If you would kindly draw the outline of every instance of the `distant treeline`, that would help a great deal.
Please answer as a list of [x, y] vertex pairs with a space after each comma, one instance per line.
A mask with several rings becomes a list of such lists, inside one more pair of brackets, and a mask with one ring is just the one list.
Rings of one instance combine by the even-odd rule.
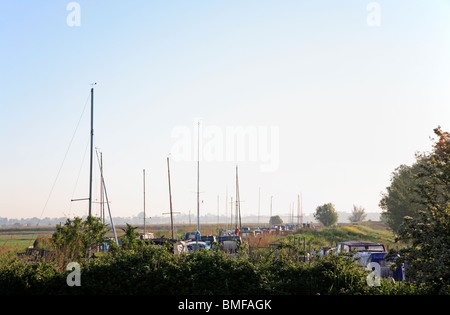
[[[32, 226], [55, 226], [58, 224], [65, 224], [67, 217], [52, 218], [46, 217], [41, 219], [37, 217], [16, 219], [0, 217], [0, 227], [21, 226], [21, 227]], [[138, 215], [129, 217], [113, 217], [114, 224], [120, 225], [127, 224], [143, 224], [143, 213], [139, 213]], [[263, 216], [251, 215], [251, 216], [242, 216], [242, 224], [251, 223], [255, 224], [259, 222], [261, 226], [267, 226], [269, 221], [269, 216]], [[174, 215], [174, 224], [196, 224], [197, 220], [196, 215], [192, 214], [189, 219], [189, 215]], [[145, 219], [147, 224], [170, 224], [170, 216], [153, 216], [150, 218]], [[211, 214], [208, 214], [200, 216], [200, 223], [217, 223], [217, 215]], [[349, 223], [348, 217], [352, 214], [348, 212], [338, 212], [338, 223]], [[380, 213], [368, 213], [365, 220], [380, 221]], [[292, 223], [296, 224], [298, 222], [297, 217], [291, 218], [290, 217], [281, 215], [284, 223]], [[312, 214], [303, 216], [302, 223], [317, 222]], [[219, 216], [219, 223], [231, 225], [230, 218], [226, 218], [225, 216]], [[108, 217], [105, 224], [109, 224], [110, 220]]]

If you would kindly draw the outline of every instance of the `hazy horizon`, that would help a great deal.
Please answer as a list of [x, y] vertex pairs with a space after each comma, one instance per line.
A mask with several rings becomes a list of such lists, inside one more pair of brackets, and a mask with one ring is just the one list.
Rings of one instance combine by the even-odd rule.
[[[53, 226], [57, 224], [64, 224], [68, 218], [63, 217], [27, 218], [20, 218], [12, 219], [0, 217], [0, 226], [13, 226], [18, 223], [28, 226]], [[235, 226], [235, 217], [231, 223], [231, 218], [220, 215], [218, 222], [216, 214], [207, 213], [200, 216], [200, 227], [204, 224], [224, 224], [231, 226]], [[283, 214], [279, 215], [285, 224], [312, 223], [320, 223], [314, 217], [313, 213], [302, 216], [300, 220], [296, 217], [292, 218], [289, 214]], [[113, 217], [113, 221], [115, 225], [121, 225], [130, 224], [140, 226], [144, 225], [143, 218], [143, 212], [135, 216], [127, 217]], [[267, 226], [269, 222], [269, 216], [245, 215], [241, 217], [242, 224], [259, 224], [262, 226]], [[187, 225], [185, 224], [197, 225], [197, 215], [191, 213], [190, 218], [188, 214], [180, 214], [174, 215], [174, 225]], [[170, 216], [161, 215], [146, 219], [146, 225], [171, 225]], [[351, 212], [338, 212], [338, 224], [345, 223], [350, 223], [349, 217], [351, 216]], [[362, 221], [380, 221], [379, 213], [371, 212], [373, 213], [366, 213], [366, 218]], [[104, 221], [108, 225], [112, 222], [108, 216]]]

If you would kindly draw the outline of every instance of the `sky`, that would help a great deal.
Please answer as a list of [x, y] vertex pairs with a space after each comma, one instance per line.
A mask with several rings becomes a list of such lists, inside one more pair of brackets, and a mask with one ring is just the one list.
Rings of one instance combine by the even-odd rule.
[[[90, 89], [94, 87], [94, 147], [102, 156], [106, 188], [112, 216], [135, 216], [144, 211], [143, 172], [145, 168], [146, 217], [157, 217], [169, 211], [168, 171], [167, 160], [169, 156], [173, 212], [196, 214], [197, 208], [197, 160], [199, 156], [201, 213], [229, 215], [231, 198], [235, 198], [237, 165], [242, 215], [269, 215], [272, 198], [272, 215], [286, 215], [293, 205], [296, 212], [299, 193], [303, 214], [312, 214], [319, 205], [331, 202], [338, 211], [351, 211], [354, 205], [363, 206], [367, 212], [381, 212], [378, 204], [395, 168], [402, 164], [412, 165], [415, 152], [431, 150], [433, 130], [439, 125], [445, 130], [450, 131], [450, 60], [450, 3], [445, 0], [419, 1], [366, 1], [358, 0], [330, 1], [271, 0], [65, 1], [24, 1], [2, 0], [0, 6], [0, 217], [17, 218], [71, 217], [88, 215], [88, 202], [70, 200], [89, 197]], [[93, 215], [99, 215], [100, 177], [98, 161], [94, 151]], [[200, 137], [201, 155], [197, 155], [197, 141]]]

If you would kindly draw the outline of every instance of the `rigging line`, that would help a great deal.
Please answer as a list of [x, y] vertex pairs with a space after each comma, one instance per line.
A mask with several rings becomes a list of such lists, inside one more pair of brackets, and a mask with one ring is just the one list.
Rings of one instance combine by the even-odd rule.
[[81, 115], [79, 119], [71, 139], [65, 154], [62, 162], [60, 166], [48, 196], [44, 206], [41, 212], [37, 226], [39, 226], [41, 220], [44, 212], [46, 208], [58, 179], [63, 166], [71, 146], [83, 116], [89, 100], [90, 96], [90, 91], [89, 94], [87, 98]]

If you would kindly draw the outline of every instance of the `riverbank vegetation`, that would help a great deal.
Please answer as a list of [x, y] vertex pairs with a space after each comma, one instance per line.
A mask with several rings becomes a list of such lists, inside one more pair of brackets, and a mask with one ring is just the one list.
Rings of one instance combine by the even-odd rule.
[[[305, 250], [318, 252], [319, 248], [342, 240], [369, 238], [373, 241], [389, 238], [393, 241], [393, 234], [384, 228], [377, 228], [375, 223], [357, 224], [317, 229], [300, 229], [288, 235], [270, 235], [258, 245], [262, 248], [268, 248], [264, 255], [251, 255], [252, 244], [244, 241], [238, 252], [233, 256], [216, 248], [174, 256], [167, 248], [147, 245], [136, 238], [137, 232], [131, 225], [120, 236], [123, 245], [114, 247], [107, 253], [93, 253], [96, 258], [86, 259], [87, 248], [94, 245], [94, 238], [84, 238], [82, 231], [90, 229], [81, 229], [84, 223], [78, 220], [70, 220], [63, 226], [59, 226], [51, 237], [44, 237], [39, 241], [48, 248], [56, 244], [59, 249], [57, 257], [30, 262], [10, 251], [2, 254], [0, 261], [0, 294], [109, 294], [132, 295], [136, 294], [167, 295], [211, 294], [218, 295], [279, 295], [378, 294], [437, 294], [433, 287], [413, 282], [399, 282], [395, 283], [382, 279], [380, 286], [369, 286], [367, 280], [369, 272], [363, 269], [351, 256], [339, 255], [322, 256], [314, 255], [308, 260], [298, 259], [306, 254]], [[72, 269], [66, 270], [69, 260], [78, 262], [80, 266], [80, 286], [68, 286], [67, 281], [71, 276]], [[92, 220], [91, 224], [98, 227], [98, 222]], [[103, 235], [104, 230], [99, 227], [98, 232]], [[63, 245], [70, 242], [71, 246]]]

